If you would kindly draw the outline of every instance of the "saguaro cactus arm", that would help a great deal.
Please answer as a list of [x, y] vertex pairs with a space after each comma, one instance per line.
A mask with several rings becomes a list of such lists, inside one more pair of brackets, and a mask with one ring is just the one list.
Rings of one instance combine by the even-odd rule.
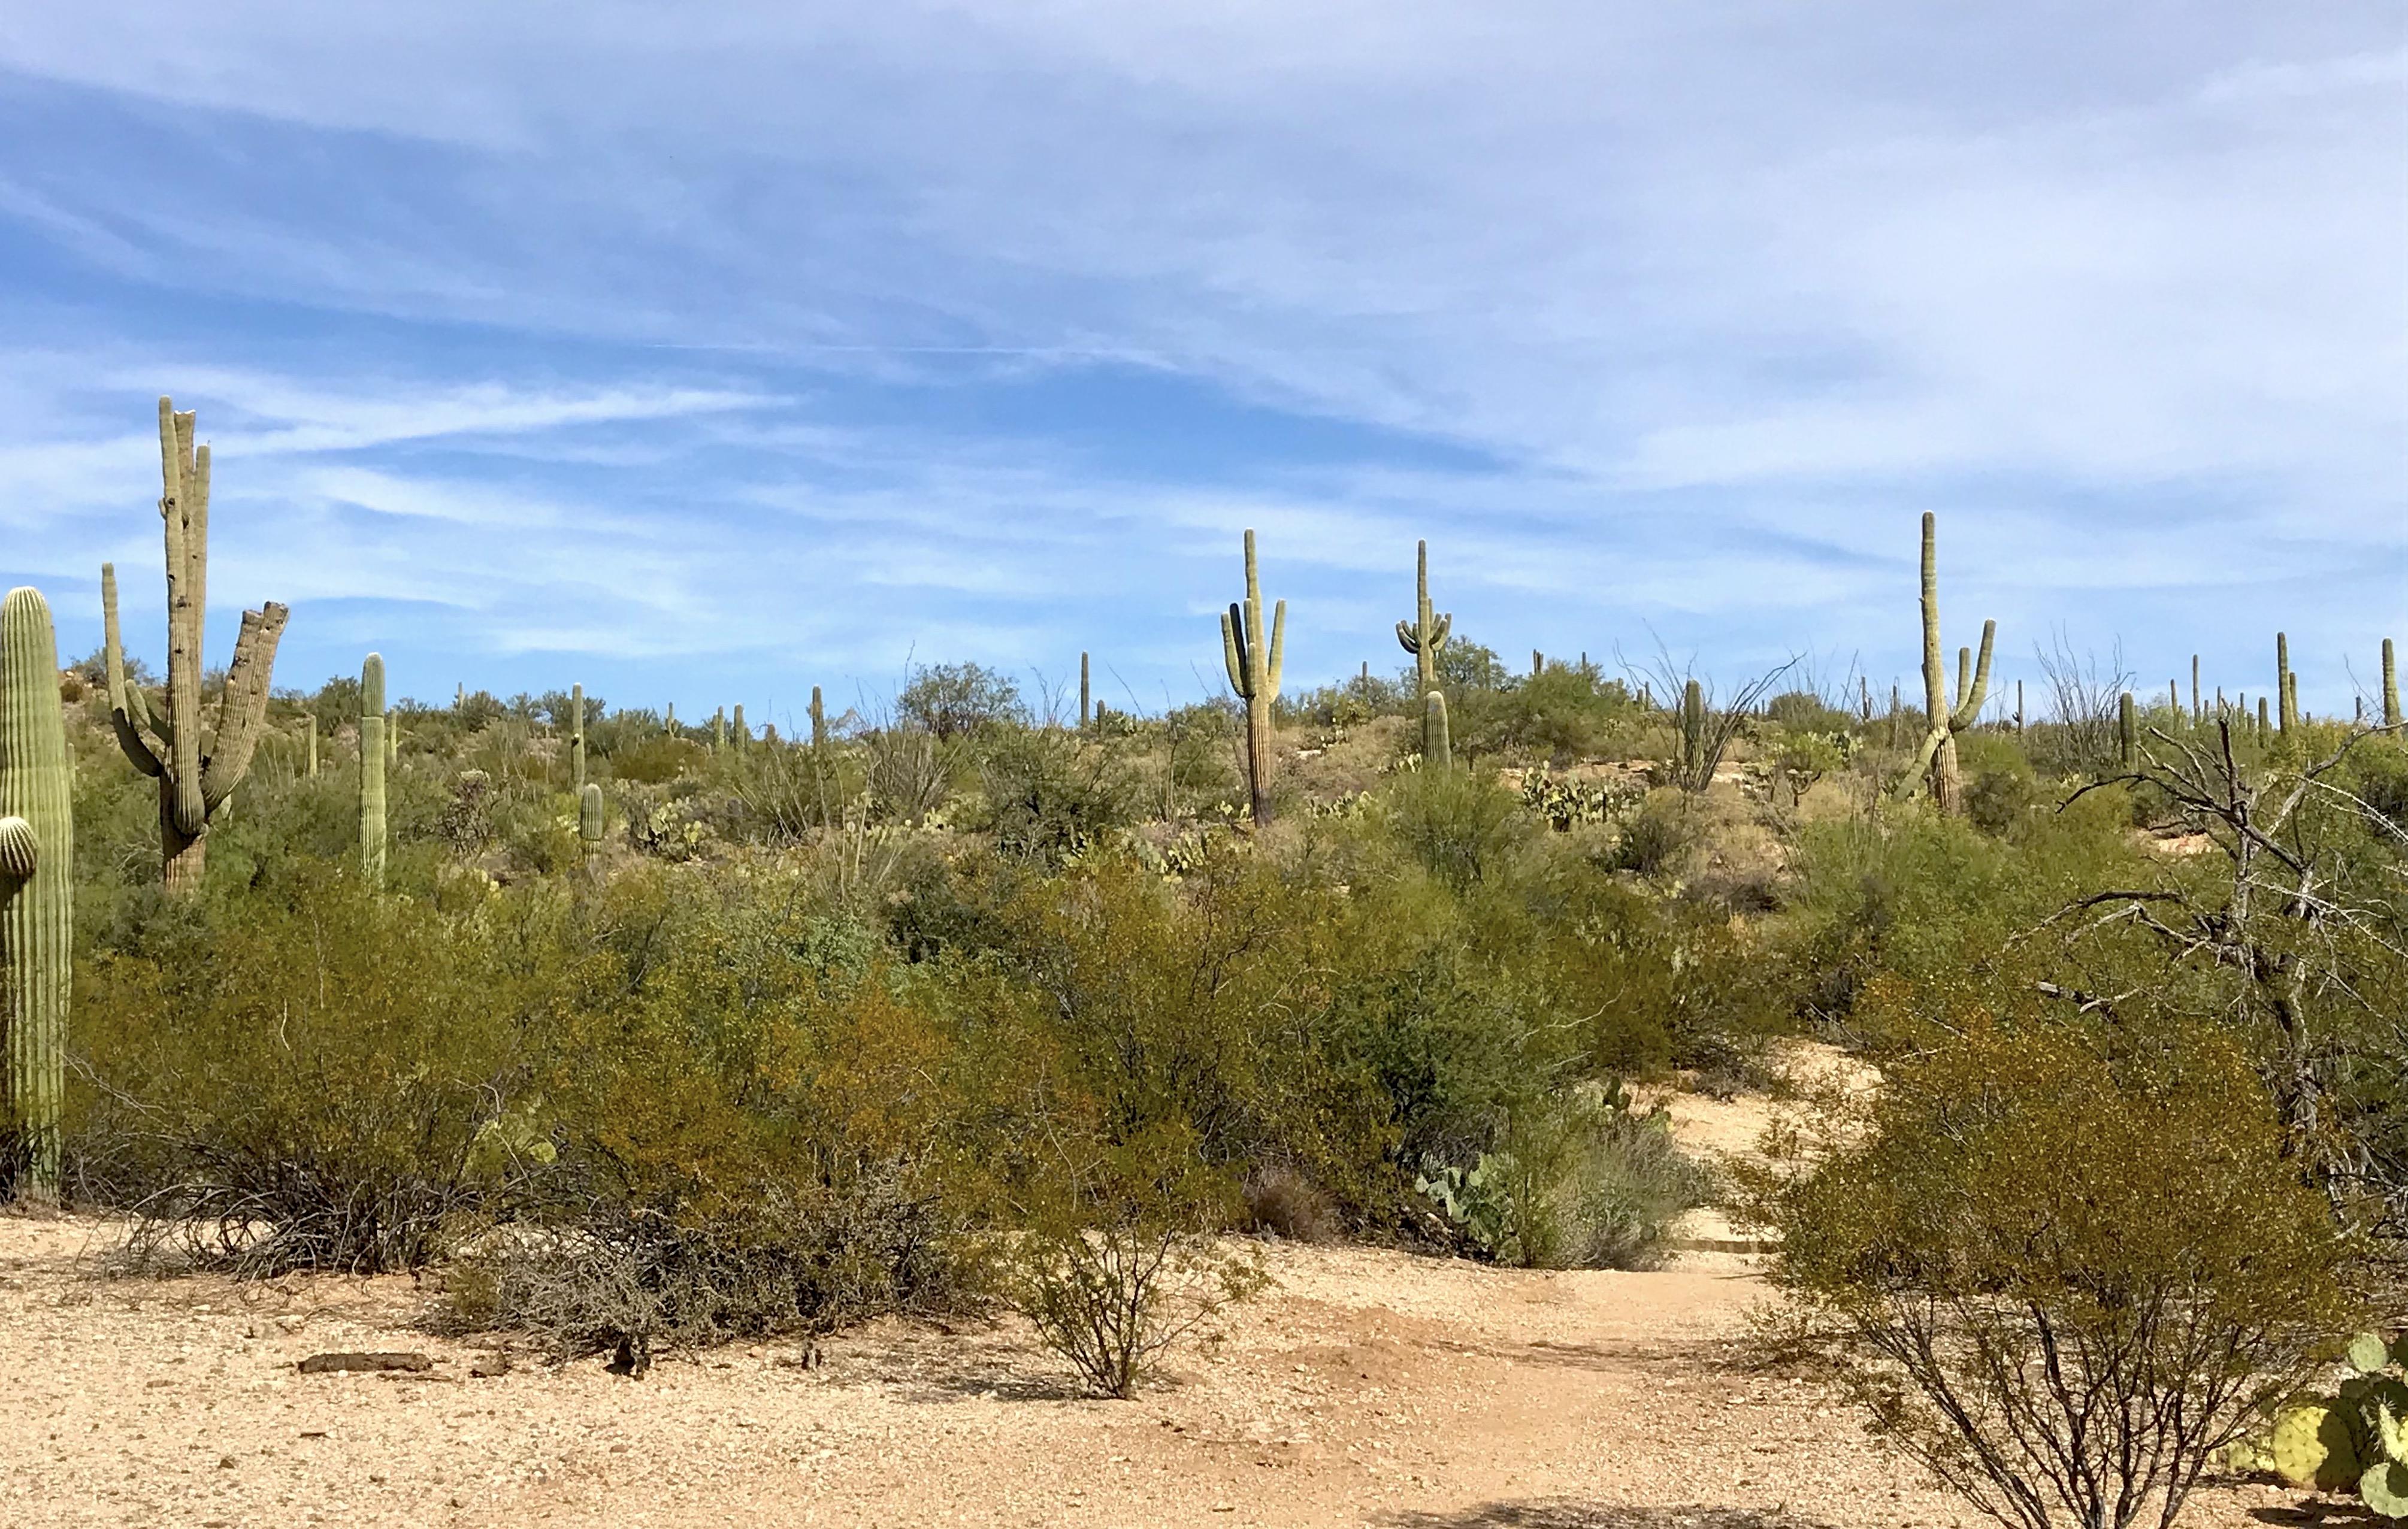
[[1995, 620], [1985, 621], [1978, 659], [1969, 664], [1969, 650], [1960, 648], [1959, 664], [1958, 705], [1950, 716], [1951, 731], [1970, 728], [1977, 720], [1986, 698], [1996, 631]]
[[102, 568], [105, 666], [112, 728], [125, 757], [141, 773], [156, 779], [166, 769], [161, 756], [168, 751], [165, 739], [158, 737], [146, 699], [139, 687], [129, 683], [125, 673], [118, 612], [117, 586], [113, 564], [105, 563]]
[[204, 809], [213, 813], [246, 776], [264, 726], [275, 653], [289, 615], [286, 606], [270, 600], [258, 611], [245, 611], [218, 707], [215, 731], [203, 776]]

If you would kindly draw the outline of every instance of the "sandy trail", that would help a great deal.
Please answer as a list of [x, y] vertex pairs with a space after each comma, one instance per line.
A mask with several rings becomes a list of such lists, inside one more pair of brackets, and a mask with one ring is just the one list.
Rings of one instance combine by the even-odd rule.
[[[1165, 1387], [1133, 1403], [1082, 1400], [1015, 1323], [952, 1333], [886, 1322], [829, 1341], [819, 1367], [797, 1367], [793, 1345], [665, 1359], [640, 1382], [609, 1376], [595, 1359], [556, 1368], [525, 1360], [498, 1379], [467, 1376], [480, 1351], [429, 1336], [411, 1325], [431, 1296], [407, 1280], [295, 1279], [246, 1291], [211, 1279], [93, 1282], [77, 1268], [106, 1234], [88, 1221], [0, 1219], [0, 1521], [15, 1525], [562, 1524], [1383, 1525], [1405, 1529], [1748, 1529], [1973, 1524], [1975, 1518], [1868, 1443], [1853, 1419], [1800, 1381], [1749, 1371], [1744, 1316], [1763, 1289], [1742, 1258], [1704, 1254], [1657, 1273], [1532, 1273], [1367, 1250], [1272, 1247], [1277, 1290], [1240, 1313], [1217, 1355], [1182, 1354]], [[418, 1349], [440, 1360], [429, 1377], [296, 1374], [301, 1357], [343, 1349]], [[2245, 1486], [2219, 1493], [2185, 1519], [2201, 1526], [2293, 1521], [2278, 1493]]]

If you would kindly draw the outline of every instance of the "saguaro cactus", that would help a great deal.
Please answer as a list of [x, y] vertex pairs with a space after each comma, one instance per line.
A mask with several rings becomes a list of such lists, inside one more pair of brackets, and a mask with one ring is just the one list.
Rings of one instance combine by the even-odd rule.
[[2203, 724], [2206, 715], [2202, 699], [2200, 679], [2200, 663], [2199, 654], [2193, 653], [2190, 663], [2191, 683], [2191, 711], [2192, 721], [2195, 725]]
[[599, 850], [604, 836], [605, 825], [605, 805], [603, 793], [598, 783], [587, 783], [580, 792], [579, 833], [583, 852], [589, 857]]
[[210, 461], [209, 447], [194, 444], [194, 413], [175, 411], [168, 397], [158, 401], [164, 490], [158, 505], [165, 527], [168, 644], [165, 713], [154, 718], [141, 688], [128, 682], [124, 672], [113, 564], [103, 564], [104, 637], [111, 721], [122, 750], [136, 769], [159, 780], [163, 878], [171, 892], [192, 893], [202, 882], [208, 824], [247, 773], [265, 714], [276, 650], [288, 617], [287, 607], [272, 601], [244, 613], [213, 721], [205, 736], [201, 706]]
[[722, 707], [715, 710], [712, 722], [712, 741], [711, 748], [714, 752], [724, 751], [727, 740], [725, 708]]
[[743, 705], [738, 702], [733, 708], [731, 730], [732, 741], [739, 750], [751, 743], [752, 737], [745, 717]]
[[1081, 656], [1080, 676], [1079, 727], [1082, 732], [1088, 729], [1093, 719], [1091, 683], [1090, 655], [1082, 650]]
[[1441, 771], [1452, 770], [1451, 737], [1447, 707], [1442, 692], [1432, 690], [1426, 696], [1424, 761], [1426, 767]]
[[1935, 516], [1928, 511], [1922, 517], [1921, 563], [1921, 608], [1927, 731], [1914, 765], [1899, 784], [1901, 793], [1913, 791], [1919, 777], [1927, 779], [1937, 808], [1951, 816], [1963, 811], [1962, 779], [1956, 740], [1956, 733], [1971, 726], [1978, 717], [1986, 693], [1995, 636], [1995, 621], [1985, 621], [1977, 664], [1970, 649], [1960, 648], [1956, 705], [1951, 706], [1945, 685], [1937, 585]]
[[386, 784], [387, 754], [384, 664], [380, 654], [372, 652], [364, 661], [361, 679], [359, 815], [361, 869], [370, 887], [381, 888], [384, 880], [387, 847]]
[[2277, 683], [2275, 701], [2277, 728], [2285, 735], [2289, 734], [2295, 723], [2295, 688], [2293, 675], [2288, 663], [2286, 634], [2278, 632], [2276, 640]]
[[570, 703], [570, 757], [573, 793], [581, 794], [586, 785], [587, 763], [585, 730], [586, 707], [580, 683], [572, 683]]
[[1266, 645], [1254, 530], [1244, 531], [1245, 598], [1242, 605], [1233, 602], [1222, 618], [1226, 664], [1234, 692], [1245, 701], [1247, 717], [1246, 739], [1252, 821], [1259, 825], [1269, 822], [1272, 710], [1280, 687], [1283, 652], [1284, 600], [1276, 603]]
[[2402, 722], [2402, 714], [2395, 659], [2394, 640], [2386, 636], [2381, 643], [2381, 675], [2383, 723], [2386, 728], [2399, 727]]
[[2124, 691], [2119, 695], [2118, 722], [2119, 764], [2126, 772], [2135, 768], [2137, 762], [2137, 733], [2135, 702], [2130, 691]]
[[307, 717], [307, 776], [313, 779], [319, 771], [319, 734], [316, 715], [313, 711]]
[[5, 1033], [5, 1090], [0, 1090], [0, 1188], [11, 1179], [18, 1196], [52, 1199], [58, 1191], [64, 1048], [72, 967], [74, 861], [71, 774], [60, 699], [55, 637], [50, 609], [38, 591], [19, 587], [0, 601], [0, 1031]]
[[[1426, 696], [1438, 690], [1437, 656], [1450, 639], [1452, 616], [1434, 612], [1428, 593], [1427, 544], [1425, 540], [1417, 541], [1416, 607], [1412, 622], [1398, 622], [1396, 634], [1403, 650], [1416, 659], [1417, 690]], [[1423, 750], [1426, 759], [1436, 756], [1429, 711], [1426, 708]], [[1442, 706], [1436, 714], [1443, 725], [1444, 714]], [[1368, 662], [1362, 677], [1368, 681]]]
[[821, 687], [815, 684], [811, 690], [809, 715], [810, 723], [811, 746], [814, 750], [822, 749], [825, 742], [825, 722]]

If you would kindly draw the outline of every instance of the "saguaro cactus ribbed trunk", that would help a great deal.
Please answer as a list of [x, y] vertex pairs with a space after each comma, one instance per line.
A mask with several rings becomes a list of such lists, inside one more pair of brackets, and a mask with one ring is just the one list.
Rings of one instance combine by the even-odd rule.
[[1937, 585], [1935, 516], [1928, 511], [1922, 517], [1921, 553], [1921, 602], [1927, 732], [1914, 767], [1900, 782], [1901, 794], [1913, 791], [1919, 777], [1927, 779], [1937, 808], [1951, 816], [1963, 811], [1963, 793], [1956, 735], [1977, 720], [1986, 693], [1995, 636], [1995, 621], [1985, 621], [1977, 666], [1970, 650], [1960, 648], [1956, 705], [1951, 705], [1945, 683]]
[[[1423, 540], [1417, 542], [1416, 600], [1414, 618], [1410, 624], [1400, 620], [1397, 624], [1397, 635], [1402, 649], [1416, 659], [1417, 691], [1426, 696], [1439, 690], [1437, 657], [1448, 641], [1451, 632], [1452, 615], [1434, 612], [1428, 593], [1427, 544]], [[1423, 751], [1425, 758], [1436, 757], [1436, 750], [1429, 708], [1425, 707]], [[1436, 713], [1440, 725], [1444, 724], [1443, 706]], [[1364, 676], [1368, 681], [1368, 663]]]
[[1442, 693], [1432, 689], [1426, 697], [1424, 764], [1426, 767], [1441, 771], [1452, 770], [1451, 736], [1447, 706]]
[[64, 1048], [72, 968], [74, 866], [71, 772], [60, 700], [55, 636], [49, 606], [36, 590], [19, 587], [0, 601], [0, 1033], [5, 1033], [5, 1078], [0, 1083], [0, 1184], [24, 1198], [55, 1199], [59, 1186]]
[[825, 742], [825, 722], [821, 686], [814, 685], [811, 690], [809, 711], [811, 746], [815, 751], [822, 749]]
[[580, 683], [573, 683], [570, 703], [570, 758], [573, 793], [581, 794], [587, 782], [587, 757], [585, 729], [586, 706]]
[[2286, 634], [2278, 632], [2276, 643], [2277, 670], [2276, 707], [2276, 725], [2281, 733], [2288, 735], [2296, 723], [2295, 689], [2293, 675], [2288, 663]]
[[387, 846], [386, 809], [387, 720], [384, 713], [385, 678], [381, 655], [371, 652], [364, 661], [361, 682], [359, 814], [361, 871], [370, 886], [380, 889], [384, 881]]
[[1079, 726], [1082, 732], [1089, 728], [1093, 720], [1090, 661], [1089, 653], [1083, 650], [1081, 655], [1080, 677]]
[[589, 857], [599, 850], [604, 836], [605, 827], [605, 801], [600, 786], [595, 783], [588, 783], [580, 792], [579, 833], [583, 853]]
[[1684, 684], [1678, 720], [1680, 749], [1680, 783], [1684, 790], [1694, 793], [1706, 792], [1711, 784], [1711, 773], [1705, 766], [1708, 722], [1701, 683], [1692, 677]]
[[128, 682], [124, 670], [113, 564], [103, 564], [104, 640], [112, 726], [124, 754], [136, 769], [160, 780], [163, 879], [172, 892], [190, 894], [202, 883], [208, 824], [247, 773], [265, 715], [276, 650], [288, 617], [287, 607], [273, 600], [244, 613], [211, 727], [205, 736], [202, 718], [203, 634], [206, 607], [210, 449], [194, 443], [194, 413], [174, 411], [169, 397], [158, 401], [163, 481], [159, 508], [165, 527], [168, 654], [164, 714], [154, 717], [141, 688]]
[[2119, 764], [2126, 772], [2135, 768], [2137, 762], [2137, 732], [2135, 701], [2129, 691], [2120, 693], [2118, 711]]
[[2393, 639], [2386, 637], [2382, 640], [2381, 650], [2382, 720], [2386, 727], [2397, 727], [2402, 724], [2402, 712], [2399, 688]]
[[1247, 717], [1246, 738], [1252, 821], [1258, 825], [1268, 822], [1271, 813], [1269, 789], [1272, 760], [1272, 710], [1280, 687], [1283, 652], [1284, 600], [1276, 603], [1266, 645], [1254, 530], [1244, 531], [1245, 601], [1233, 603], [1222, 618], [1226, 664], [1234, 692], [1245, 701]]

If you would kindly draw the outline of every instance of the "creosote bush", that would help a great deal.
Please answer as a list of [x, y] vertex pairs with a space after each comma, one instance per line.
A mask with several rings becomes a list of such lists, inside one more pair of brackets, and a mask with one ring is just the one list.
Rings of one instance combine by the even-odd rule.
[[1779, 1144], [1785, 1173], [1756, 1178], [1753, 1214], [1781, 1234], [1772, 1280], [1794, 1303], [1784, 1339], [1818, 1350], [1881, 1436], [1998, 1521], [2029, 1529], [2171, 1524], [2213, 1458], [2304, 1380], [2351, 1316], [2341, 1279], [2350, 1250], [2323, 1198], [2302, 1181], [2247, 1058], [2228, 1037], [2181, 1025], [2089, 1025], [1961, 1007], [1927, 1017], [1923, 1047], [1895, 1063], [1878, 1090], [1828, 1097], [1820, 1134]]

